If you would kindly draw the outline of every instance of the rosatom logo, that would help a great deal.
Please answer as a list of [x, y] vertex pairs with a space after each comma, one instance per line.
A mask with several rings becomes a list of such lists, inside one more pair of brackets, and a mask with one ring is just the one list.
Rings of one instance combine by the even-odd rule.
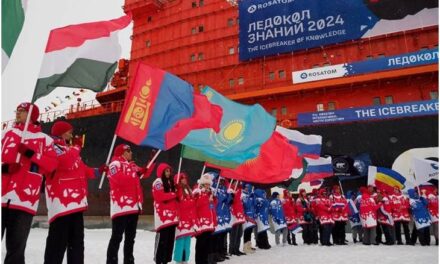
[[307, 77], [307, 73], [302, 73], [300, 76], [301, 79], [306, 79]]
[[217, 134], [213, 131], [211, 131], [211, 137], [214, 141], [214, 146], [219, 152], [223, 152], [227, 150], [235, 145], [240, 143], [243, 139], [242, 135], [246, 128], [244, 120], [231, 120], [222, 128], [220, 133]]
[[255, 12], [257, 10], [257, 6], [256, 5], [252, 5], [248, 7], [248, 13], [252, 13], [251, 14]]

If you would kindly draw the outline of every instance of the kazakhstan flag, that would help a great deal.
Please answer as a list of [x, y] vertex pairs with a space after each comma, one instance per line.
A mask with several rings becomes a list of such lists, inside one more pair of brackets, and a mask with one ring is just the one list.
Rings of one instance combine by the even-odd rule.
[[210, 87], [206, 87], [202, 90], [202, 94], [206, 95], [209, 101], [213, 104], [219, 105], [223, 110], [223, 114], [220, 126], [220, 132], [218, 133], [211, 129], [192, 130], [181, 143], [192, 148], [199, 150], [207, 155], [220, 160], [242, 163], [249, 159], [255, 158], [259, 153], [261, 145], [268, 140], [274, 131], [276, 123], [275, 118], [268, 114], [262, 106], [258, 104], [250, 106], [240, 104], [232, 101], [223, 96]]

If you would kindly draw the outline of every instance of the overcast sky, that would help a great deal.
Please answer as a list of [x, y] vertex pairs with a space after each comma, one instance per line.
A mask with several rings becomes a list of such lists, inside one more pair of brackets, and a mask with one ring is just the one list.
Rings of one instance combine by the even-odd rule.
[[[2, 102], [1, 111], [2, 121], [10, 120], [15, 118], [15, 109], [18, 104], [25, 101], [30, 101], [38, 77], [46, 43], [50, 30], [56, 28], [72, 24], [76, 24], [95, 21], [108, 20], [122, 16], [124, 14], [122, 8], [124, 0], [29, 0], [26, 15], [24, 26], [8, 64], [2, 74], [1, 101]], [[73, 93], [74, 89], [58, 88], [51, 94], [38, 100], [36, 104], [40, 107], [40, 112], [44, 112], [44, 108], [49, 105], [51, 101], [55, 101], [60, 102], [57, 96], [63, 99], [63, 103], [57, 109], [66, 109], [71, 104], [75, 102], [75, 98], [69, 101], [64, 99], [65, 95]], [[130, 50], [130, 36], [132, 32], [132, 23], [128, 27], [119, 33], [119, 38], [122, 48], [122, 57], [129, 58]], [[82, 95], [83, 102], [94, 99], [95, 93], [88, 91]]]

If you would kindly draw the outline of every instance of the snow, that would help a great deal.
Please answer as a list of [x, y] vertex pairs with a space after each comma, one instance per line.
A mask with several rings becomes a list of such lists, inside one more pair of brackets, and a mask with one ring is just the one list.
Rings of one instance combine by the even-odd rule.
[[[228, 264], [281, 263], [305, 263], [322, 264], [326, 263], [351, 264], [359, 263], [368, 264], [384, 264], [389, 263], [391, 264], [438, 263], [439, 259], [438, 246], [423, 247], [419, 245], [413, 246], [387, 246], [383, 245], [379, 246], [366, 246], [358, 244], [354, 244], [350, 242], [348, 246], [339, 246], [325, 247], [317, 245], [306, 246], [302, 244], [301, 234], [297, 235], [298, 246], [275, 246], [274, 235], [269, 233], [269, 237], [272, 248], [268, 250], [257, 250], [255, 254], [237, 257], [233, 255], [230, 260], [223, 262]], [[111, 232], [111, 229], [85, 229], [85, 263], [104, 263], [106, 258], [106, 251]], [[43, 263], [44, 249], [45, 242], [48, 230], [40, 228], [32, 229], [27, 243], [26, 256], [26, 263], [31, 264], [38, 264]], [[134, 250], [134, 255], [137, 263], [153, 263], [153, 257], [155, 233], [150, 231], [138, 229]], [[194, 253], [195, 239], [193, 239], [190, 263], [194, 263]], [[5, 242], [3, 239], [2, 244], [2, 260], [4, 259], [5, 253]], [[123, 259], [122, 252], [122, 241], [119, 253], [119, 261], [121, 264]], [[347, 233], [347, 238], [351, 241], [351, 235]], [[252, 237], [252, 243], [254, 243], [253, 235]], [[431, 242], [433, 242], [433, 236]]]

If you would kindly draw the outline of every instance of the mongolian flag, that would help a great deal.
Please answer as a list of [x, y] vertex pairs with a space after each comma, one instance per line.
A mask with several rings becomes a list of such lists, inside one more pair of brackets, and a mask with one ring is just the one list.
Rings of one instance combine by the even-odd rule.
[[258, 157], [261, 145], [270, 138], [274, 130], [276, 121], [271, 115], [267, 113], [261, 105], [253, 105], [251, 106], [239, 104], [228, 99], [209, 87], [205, 87], [201, 93], [206, 95], [211, 103], [216, 104], [221, 106], [223, 110], [223, 115], [220, 126], [220, 132], [216, 134], [212, 129], [203, 129], [190, 132], [182, 142], [182, 144], [201, 151], [206, 155], [219, 160], [230, 161], [238, 163], [243, 163], [247, 160]]
[[126, 97], [124, 106], [116, 130], [117, 135], [137, 145], [149, 146], [163, 150], [166, 150], [176, 145], [192, 130], [197, 129], [208, 128], [213, 131], [219, 131], [219, 126], [222, 115], [222, 111], [221, 107], [211, 104], [205, 95], [195, 94], [191, 85], [177, 77], [162, 70], [140, 63], [136, 67], [135, 74], [131, 84], [129, 92]]
[[222, 168], [220, 174], [225, 177], [246, 182], [265, 184], [276, 183], [288, 180], [295, 169], [302, 168], [302, 160], [297, 155], [297, 148], [288, 143], [287, 139], [277, 132], [274, 132], [272, 136], [262, 145], [258, 156], [245, 162], [234, 169]]
[[373, 166], [369, 166], [368, 173], [368, 184], [375, 185], [379, 189], [384, 190], [393, 191], [394, 187], [397, 187], [402, 190], [405, 186], [406, 178], [397, 172], [391, 169], [380, 167]]

